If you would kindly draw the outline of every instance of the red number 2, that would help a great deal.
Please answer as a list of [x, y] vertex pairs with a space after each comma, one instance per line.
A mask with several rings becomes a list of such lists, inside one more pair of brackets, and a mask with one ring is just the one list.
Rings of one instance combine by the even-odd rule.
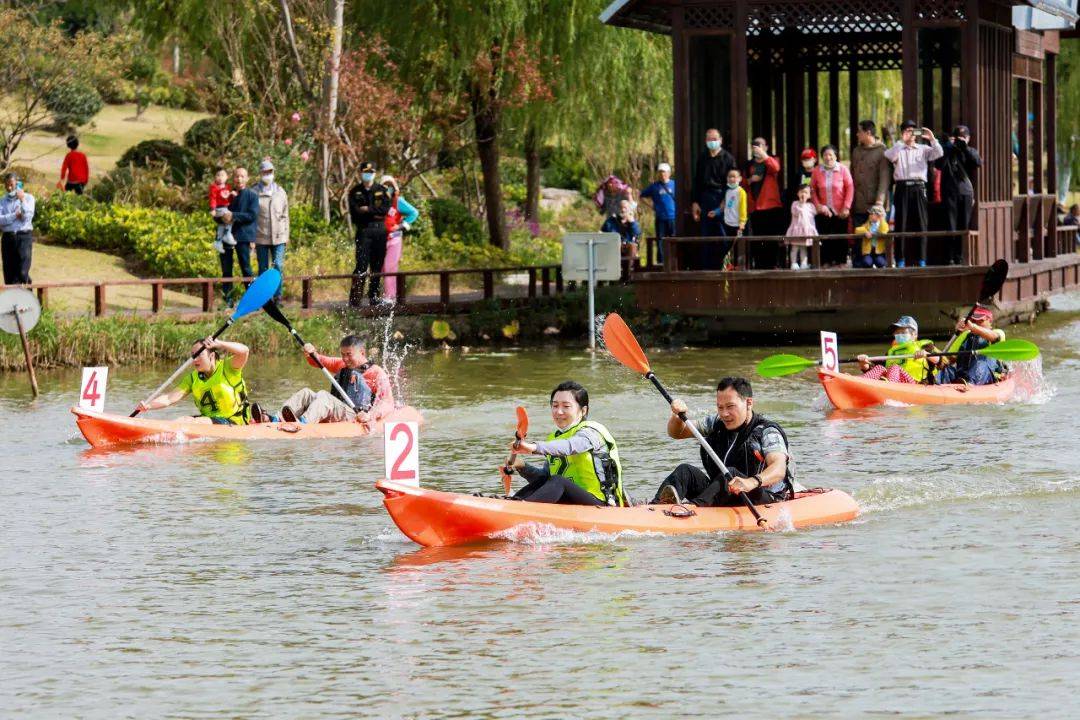
[[392, 466], [389, 480], [393, 481], [402, 480], [414, 480], [416, 476], [415, 470], [402, 470], [401, 465], [407, 459], [413, 448], [414, 439], [411, 431], [408, 425], [400, 424], [395, 426], [391, 433], [390, 439], [392, 441], [396, 440], [397, 436], [403, 432], [406, 436], [406, 442], [402, 452], [401, 452]]
[[98, 390], [97, 372], [93, 371], [82, 392], [82, 399], [87, 400], [93, 405], [96, 405], [101, 396]]

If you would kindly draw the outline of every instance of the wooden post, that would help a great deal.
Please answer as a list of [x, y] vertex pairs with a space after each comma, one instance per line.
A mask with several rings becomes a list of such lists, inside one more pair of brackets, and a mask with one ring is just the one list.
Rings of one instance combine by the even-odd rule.
[[214, 286], [212, 282], [204, 282], [202, 285], [202, 312], [209, 312], [212, 310], [213, 300], [213, 290]]
[[535, 298], [537, 294], [537, 277], [536, 268], [530, 267], [528, 270], [528, 298]]
[[556, 268], [555, 284], [556, 294], [563, 294], [563, 279], [561, 266]]
[[[829, 102], [829, 133], [828, 142], [837, 144], [838, 148], [844, 146], [839, 134], [840, 120], [839, 83], [839, 71], [835, 63], [831, 63], [829, 70], [829, 91], [830, 95]], [[846, 148], [845, 155], [850, 154], [850, 148]]]
[[1019, 247], [1017, 251], [1017, 259], [1021, 262], [1029, 262], [1031, 258], [1031, 203], [1027, 193], [1029, 176], [1028, 159], [1028, 139], [1029, 83], [1027, 79], [1022, 78], [1017, 81], [1017, 136], [1019, 144], [1018, 165], [1018, 182], [1017, 195], [1022, 199], [1023, 209], [1018, 219], [1020, 224], [1017, 230], [1019, 241]]
[[304, 309], [311, 309], [313, 302], [313, 298], [312, 277], [302, 277], [302, 290], [301, 307]]
[[38, 301], [43, 311], [46, 308], [48, 299], [48, 287], [39, 287], [37, 290]]
[[39, 396], [39, 389], [33, 365], [27, 337], [20, 315], [20, 308], [16, 306], [12, 308], [14, 316], [24, 352], [24, 356], [33, 394], [35, 398]]
[[490, 270], [484, 270], [482, 274], [483, 278], [483, 295], [484, 299], [492, 299], [494, 296], [494, 281], [493, 272]]
[[808, 113], [808, 145], [816, 148], [820, 147], [820, 123], [819, 70], [815, 62], [807, 70], [807, 91], [805, 107]]
[[401, 273], [395, 274], [397, 289], [397, 302], [400, 304], [404, 304], [407, 297], [406, 276]]
[[1051, 239], [1054, 257], [1067, 250], [1059, 246], [1057, 230], [1057, 190], [1056, 127], [1057, 108], [1056, 101], [1056, 54], [1048, 51], [1045, 58], [1045, 71], [1044, 75], [1045, 89], [1045, 101], [1046, 133], [1045, 144], [1047, 156], [1047, 192], [1055, 198], [1049, 217], [1048, 230]]
[[678, 4], [671, 10], [672, 26], [673, 96], [673, 124], [675, 171], [688, 181], [681, 181], [676, 184], [676, 233], [681, 236], [687, 233], [687, 219], [693, 200], [689, 179], [693, 176], [691, 149], [698, 138], [690, 138], [689, 113], [689, 48], [683, 25], [684, 21], [684, 8]]
[[821, 269], [821, 250], [820, 239], [816, 237], [812, 238], [811, 259], [811, 264], [816, 269]]
[[902, 0], [902, 74], [903, 110], [904, 120], [915, 120], [918, 115], [918, 31], [914, 24], [914, 0]]
[[543, 267], [541, 270], [541, 291], [543, 296], [546, 297], [550, 296], [551, 284], [550, 271], [550, 267]]
[[748, 0], [736, 0], [734, 16], [734, 32], [731, 43], [731, 63], [732, 73], [731, 94], [732, 98], [731, 113], [731, 138], [729, 148], [740, 166], [748, 156], [747, 117], [748, 57], [747, 46]]
[[106, 285], [102, 283], [95, 284], [95, 316], [102, 317], [106, 314]]
[[[856, 57], [850, 59], [850, 67], [849, 76], [850, 80], [849, 91], [849, 108], [850, 144], [852, 148], [857, 144], [857, 139], [856, 135], [858, 128], [858, 123], [861, 119], [859, 116], [859, 95], [858, 72], [856, 64]], [[880, 127], [877, 134], [880, 136]]]
[[155, 282], [151, 284], [152, 292], [152, 311], [155, 315], [161, 312], [163, 304], [163, 284], [159, 282]]
[[439, 274], [440, 280], [440, 302], [445, 306], [449, 304], [450, 300], [450, 277], [449, 273], [445, 271], [441, 271]]
[[1033, 169], [1034, 191], [1037, 199], [1034, 222], [1034, 229], [1035, 259], [1044, 259], [1047, 255], [1046, 249], [1047, 241], [1045, 204], [1041, 197], [1044, 191], [1043, 163], [1044, 141], [1043, 129], [1045, 122], [1045, 117], [1043, 111], [1043, 88], [1041, 83], [1031, 82], [1031, 104], [1034, 115], [1034, 122], [1032, 143], [1033, 155]]

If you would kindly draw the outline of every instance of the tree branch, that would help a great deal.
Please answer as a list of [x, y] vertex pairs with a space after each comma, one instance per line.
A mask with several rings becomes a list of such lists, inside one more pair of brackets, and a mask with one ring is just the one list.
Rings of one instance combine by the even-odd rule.
[[302, 91], [307, 99], [313, 103], [316, 99], [308, 82], [297, 43], [288, 0], [279, 0], [287, 40], [290, 46], [293, 65]]

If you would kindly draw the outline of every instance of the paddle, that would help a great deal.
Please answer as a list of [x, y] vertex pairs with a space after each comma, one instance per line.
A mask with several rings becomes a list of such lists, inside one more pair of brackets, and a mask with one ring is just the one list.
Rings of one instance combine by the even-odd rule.
[[[514, 448], [516, 449], [520, 446], [520, 442], [526, 437], [528, 429], [528, 418], [527, 413], [524, 407], [519, 406], [516, 408], [517, 420]], [[511, 488], [511, 480], [512, 468], [517, 456], [516, 452], [512, 452], [507, 461], [500, 469], [502, 475], [504, 488], [504, 494], [509, 495]]]
[[[301, 348], [306, 344], [304, 340], [294, 328], [274, 301], [270, 299], [263, 306], [263, 310], [275, 321], [283, 325]], [[331, 373], [323, 366], [316, 353], [305, 353], [316, 365], [322, 371], [343, 400], [354, 412], [359, 412], [359, 410]]]
[[[993, 263], [984, 276], [976, 302], [965, 318], [965, 322], [969, 322], [980, 305], [991, 301], [993, 297], [1000, 291], [1007, 277], [1009, 268], [1007, 261], [999, 259]], [[947, 350], [958, 336], [955, 331], [949, 341], [944, 346]]]
[[[1039, 349], [1035, 344], [1023, 339], [1011, 339], [990, 345], [985, 348], [971, 352], [963, 351], [928, 353], [925, 357], [944, 357], [976, 354], [1003, 361], [1029, 361], [1039, 356]], [[767, 357], [758, 363], [755, 370], [763, 377], [770, 378], [791, 375], [806, 369], [820, 365], [821, 361], [790, 354], [778, 354]], [[874, 356], [866, 358], [872, 362], [915, 358], [909, 354], [890, 356]], [[859, 362], [858, 358], [847, 358], [837, 361], [842, 364]]]
[[[605, 319], [602, 334], [604, 343], [611, 355], [623, 365], [643, 376], [652, 383], [670, 405], [674, 400], [652, 371], [648, 360], [632, 332], [619, 315], [611, 312]], [[694, 424], [688, 421], [686, 412], [681, 412], [677, 415], [684, 423], [722, 473], [722, 479], [725, 485], [731, 482], [733, 477], [730, 471], [701, 434]], [[767, 521], [760, 514], [746, 493], [739, 493], [760, 527], [767, 526]]]
[[[273, 297], [280, 287], [282, 281], [280, 272], [276, 269], [270, 268], [256, 278], [246, 290], [240, 299], [233, 314], [210, 338], [216, 339], [239, 319], [257, 310]], [[191, 365], [194, 359], [205, 348], [200, 340], [200, 347], [163, 383], [149, 396], [142, 403], [148, 404], [173, 384], [176, 379]], [[129, 417], [135, 417], [140, 413], [137, 408]]]

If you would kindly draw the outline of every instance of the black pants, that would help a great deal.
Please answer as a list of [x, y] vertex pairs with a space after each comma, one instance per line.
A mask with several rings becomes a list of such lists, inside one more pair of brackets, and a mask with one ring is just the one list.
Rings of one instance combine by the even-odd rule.
[[654, 222], [655, 235], [658, 241], [657, 246], [657, 258], [658, 262], [663, 263], [664, 255], [664, 238], [675, 236], [675, 219], [664, 219], [656, 218]]
[[[251, 262], [251, 245], [247, 243], [239, 243], [234, 246], [223, 245], [224, 252], [219, 254], [222, 271], [222, 277], [229, 278], [234, 277], [234, 252], [240, 268], [241, 277], [253, 277]], [[233, 283], [223, 283], [222, 287], [224, 296], [227, 301], [232, 300]]]
[[[894, 192], [895, 222], [895, 232], [925, 232], [928, 226], [928, 207], [925, 183], [901, 181], [896, 184]], [[894, 250], [897, 261], [904, 260], [909, 256], [906, 251], [915, 240], [910, 238], [896, 242]], [[927, 237], [918, 238], [919, 246], [919, 260], [926, 261]]]
[[[963, 233], [969, 229], [973, 210], [973, 197], [969, 195], [955, 195], [943, 193], [942, 202], [945, 211], [946, 229], [959, 233]], [[956, 238], [950, 238], [948, 243], [950, 264], [960, 264], [962, 260], [962, 250], [964, 239], [964, 234]]]
[[76, 193], [78, 195], [83, 195], [85, 187], [85, 183], [80, 183], [66, 182], [64, 190]]
[[604, 502], [594, 496], [566, 477], [558, 475], [554, 475], [547, 478], [530, 482], [513, 496], [519, 499], [536, 502], [581, 505], [604, 506]]
[[[781, 207], [762, 210], [757, 210], [749, 215], [749, 233], [743, 233], [759, 236], [781, 236], [785, 234], [790, 213]], [[751, 242], [747, 244], [750, 258], [749, 267], [756, 269], [773, 269], [783, 267], [785, 263], [787, 246], [783, 243], [773, 242]]]
[[4, 232], [0, 238], [0, 253], [2, 257], [4, 284], [8, 285], [19, 284], [28, 284], [32, 282], [29, 274], [31, 265], [33, 236], [31, 231], [24, 231], [20, 232]]
[[[843, 239], [834, 239], [830, 240], [821, 240], [821, 265], [825, 267], [846, 265], [848, 257], [848, 242]], [[848, 219], [835, 216], [816, 215], [815, 224], [820, 235], [848, 234]]]
[[[699, 505], [710, 506], [740, 506], [745, 504], [740, 494], [731, 494], [722, 481], [713, 482], [704, 471], [690, 464], [680, 464], [663, 482], [652, 501], [653, 505], [659, 503], [660, 489], [667, 485], [671, 485], [677, 490], [679, 497]], [[754, 504], [763, 504], [777, 502], [784, 499], [763, 488], [758, 488], [747, 494]]]
[[365, 282], [369, 280], [368, 289], [369, 302], [373, 305], [377, 302], [381, 293], [381, 278], [369, 277], [370, 273], [381, 273], [386, 254], [387, 232], [382, 220], [365, 225], [358, 229], [355, 241], [355, 265], [349, 303], [356, 308], [361, 305]]

